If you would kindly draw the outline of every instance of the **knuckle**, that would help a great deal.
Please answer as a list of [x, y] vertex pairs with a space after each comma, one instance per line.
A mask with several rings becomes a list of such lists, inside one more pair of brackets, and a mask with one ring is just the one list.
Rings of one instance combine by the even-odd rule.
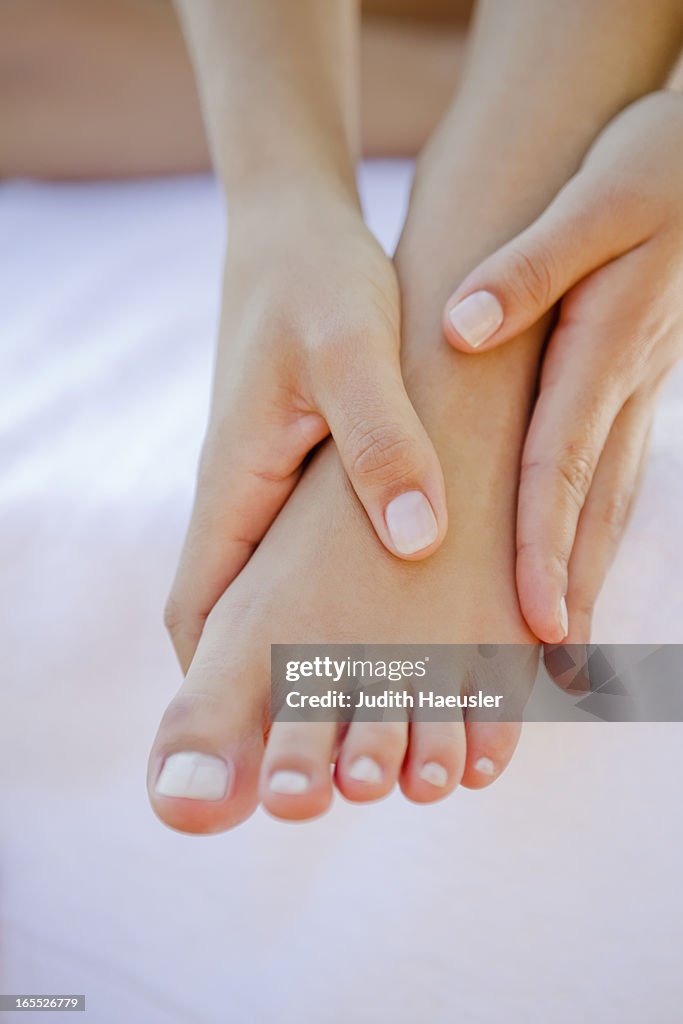
[[607, 223], [620, 224], [627, 212], [628, 222], [635, 236], [642, 224], [652, 225], [656, 199], [642, 187], [637, 177], [626, 175], [614, 175], [607, 180], [601, 179], [600, 208], [587, 211], [587, 216], [596, 215]]
[[376, 303], [371, 310], [363, 309], [349, 312], [331, 314], [317, 321], [306, 330], [301, 342], [305, 360], [314, 380], [325, 382], [338, 394], [346, 382], [373, 378], [379, 357], [384, 365], [397, 364], [400, 345], [400, 327], [394, 315], [380, 308], [381, 303]]
[[412, 473], [416, 460], [416, 449], [415, 442], [398, 428], [387, 424], [373, 424], [361, 423], [352, 429], [347, 438], [347, 450], [350, 454], [352, 471], [356, 478], [377, 484], [391, 484], [400, 482]]
[[593, 590], [585, 589], [579, 589], [572, 595], [571, 612], [571, 617], [572, 621], [575, 626], [579, 624], [590, 632], [597, 597], [597, 593]]
[[555, 548], [550, 548], [535, 538], [519, 542], [516, 549], [516, 556], [523, 573], [538, 572], [545, 576], [559, 580], [562, 584], [566, 584], [568, 576], [568, 554]]
[[510, 254], [510, 261], [505, 277], [505, 289], [519, 306], [524, 308], [529, 307], [533, 310], [547, 308], [552, 302], [554, 273], [552, 256], [549, 250], [536, 243], [533, 248], [525, 247], [514, 247]]
[[387, 335], [386, 331], [378, 331], [377, 326], [360, 315], [356, 320], [340, 322], [338, 318], [331, 318], [322, 324], [318, 324], [315, 329], [309, 329], [303, 342], [306, 355], [317, 372], [330, 373], [334, 379], [354, 368], [362, 354], [377, 346], [384, 347], [384, 340]]
[[600, 518], [609, 538], [615, 543], [620, 539], [628, 522], [633, 502], [633, 495], [625, 490], [612, 493], [606, 500]]
[[567, 496], [576, 506], [579, 511], [584, 504], [592, 482], [594, 470], [594, 463], [590, 454], [586, 451], [573, 446], [569, 446], [561, 452], [556, 462], [556, 471]]
[[329, 366], [336, 367], [344, 360], [348, 349], [353, 343], [347, 331], [324, 329], [318, 329], [314, 331], [309, 330], [303, 341], [304, 347], [307, 355], [315, 365], [325, 367]]
[[531, 477], [538, 476], [547, 480], [557, 479], [563, 492], [576, 506], [579, 511], [584, 505], [594, 475], [594, 459], [591, 452], [570, 443], [554, 459], [546, 458], [537, 460], [525, 461], [521, 468], [521, 486], [530, 486]]

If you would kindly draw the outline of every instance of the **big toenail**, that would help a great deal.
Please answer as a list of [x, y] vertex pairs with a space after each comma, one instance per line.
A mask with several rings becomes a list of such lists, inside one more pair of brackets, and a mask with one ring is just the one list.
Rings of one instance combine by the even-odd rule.
[[165, 761], [155, 787], [157, 794], [161, 796], [197, 800], [218, 801], [224, 798], [228, 788], [229, 773], [227, 764], [219, 757], [198, 752], [180, 752], [168, 756]]
[[426, 762], [423, 766], [420, 772], [420, 778], [424, 781], [438, 788], [444, 788], [448, 782], [448, 773], [444, 766], [436, 762]]
[[476, 761], [474, 768], [480, 773], [485, 775], [492, 776], [496, 774], [495, 764], [490, 758], [482, 757]]
[[270, 788], [272, 792], [284, 795], [298, 795], [307, 791], [310, 786], [310, 780], [308, 776], [301, 772], [288, 770], [281, 770], [273, 773], [270, 779]]
[[353, 762], [348, 772], [348, 777], [356, 781], [373, 784], [379, 784], [382, 780], [382, 772], [381, 768], [377, 762], [371, 758], [366, 756], [361, 756]]

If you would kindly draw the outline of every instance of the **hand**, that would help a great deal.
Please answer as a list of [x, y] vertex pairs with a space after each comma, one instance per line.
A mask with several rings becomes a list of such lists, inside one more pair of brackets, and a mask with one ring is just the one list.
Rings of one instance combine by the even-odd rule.
[[[399, 362], [400, 302], [393, 266], [346, 197], [311, 196], [310, 189], [239, 205], [231, 210], [230, 247], [225, 273], [222, 316], [211, 413], [200, 466], [196, 498], [186, 541], [165, 616], [181, 663], [187, 670], [209, 611], [251, 555], [296, 484], [303, 464], [312, 449], [331, 432], [351, 483], [384, 546], [398, 558], [419, 559], [436, 550], [448, 527], [444, 485], [438, 458], [405, 392]], [[330, 545], [336, 544], [334, 520], [328, 523]]]
[[483, 352], [512, 340], [560, 302], [557, 322], [551, 331], [541, 373], [540, 387], [522, 459], [517, 528], [517, 583], [521, 607], [531, 629], [545, 642], [589, 642], [593, 607], [632, 504], [643, 462], [657, 389], [683, 348], [683, 96], [661, 91], [635, 103], [611, 122], [594, 144], [583, 165], [538, 220], [471, 272], [446, 304], [442, 326], [450, 343], [463, 352]]

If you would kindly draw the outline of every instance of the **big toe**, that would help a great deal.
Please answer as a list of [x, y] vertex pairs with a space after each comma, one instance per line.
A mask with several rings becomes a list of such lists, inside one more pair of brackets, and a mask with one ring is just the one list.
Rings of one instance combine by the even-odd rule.
[[232, 635], [219, 620], [224, 617], [219, 614], [208, 620], [201, 642], [183, 685], [166, 710], [151, 750], [148, 771], [148, 793], [154, 811], [163, 822], [176, 830], [192, 833], [213, 833], [226, 830], [240, 823], [252, 813], [258, 802], [258, 779], [263, 754], [268, 688], [267, 669], [255, 662], [247, 663], [234, 657], [225, 642], [225, 637]]

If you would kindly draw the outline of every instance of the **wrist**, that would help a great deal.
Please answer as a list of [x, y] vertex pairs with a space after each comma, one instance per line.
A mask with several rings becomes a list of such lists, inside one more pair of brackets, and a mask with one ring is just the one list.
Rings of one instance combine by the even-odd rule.
[[281, 250], [285, 247], [294, 251], [299, 247], [303, 235], [310, 243], [323, 235], [327, 244], [334, 241], [332, 234], [341, 232], [344, 226], [358, 222], [365, 228], [355, 180], [316, 168], [310, 167], [300, 173], [268, 176], [242, 184], [224, 185], [229, 217], [231, 241], [255, 247]]
[[293, 124], [286, 133], [275, 127], [269, 131], [260, 126], [259, 131], [231, 135], [225, 143], [213, 142], [213, 164], [229, 201], [249, 200], [251, 195], [262, 196], [274, 191], [304, 189], [310, 185], [320, 192], [327, 183], [329, 189], [347, 193], [357, 198], [355, 175], [355, 156], [345, 137], [336, 131], [325, 134], [306, 130]]

